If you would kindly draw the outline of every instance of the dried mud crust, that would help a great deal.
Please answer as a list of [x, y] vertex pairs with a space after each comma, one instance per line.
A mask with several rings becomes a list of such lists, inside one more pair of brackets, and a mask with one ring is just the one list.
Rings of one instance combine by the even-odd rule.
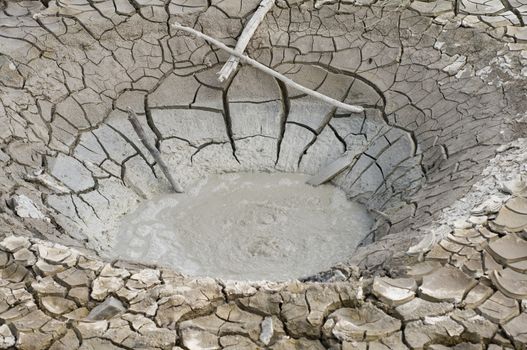
[[[4, 198], [9, 201], [16, 195], [26, 195], [48, 219], [28, 220], [12, 215], [12, 207], [3, 206], [1, 233], [30, 234], [95, 253], [112, 245], [117, 219], [135, 208], [142, 199], [169, 190], [160, 170], [136, 136], [126, 118], [126, 107], [136, 110], [152, 142], [160, 149], [175, 179], [185, 186], [210, 172], [257, 171], [280, 171], [312, 173], [341, 156], [356, 157], [357, 162], [333, 181], [353, 199], [362, 201], [379, 216], [376, 230], [366, 242], [384, 251], [381, 261], [393, 266], [392, 256], [406, 250], [442, 210], [468, 191], [499, 144], [519, 135], [525, 116], [525, 85], [524, 6], [520, 4], [424, 2], [348, 3], [278, 2], [264, 19], [250, 44], [248, 54], [310, 88], [346, 102], [366, 106], [364, 114], [349, 114], [322, 104], [249, 67], [243, 67], [227, 82], [220, 84], [215, 75], [227, 57], [202, 41], [172, 30], [171, 21], [193, 26], [232, 45], [258, 3], [230, 1], [215, 2], [87, 3], [50, 2], [46, 8], [39, 2], [2, 2], [1, 90], [2, 100], [1, 163], [0, 184]], [[369, 265], [360, 252], [351, 257], [355, 264]], [[390, 245], [376, 243], [383, 237], [391, 237]]]
[[[259, 1], [50, 1], [47, 7], [36, 1], [0, 1], [0, 235], [4, 236], [1, 255], [0, 348], [186, 348], [362, 348], [442, 348], [434, 343], [463, 348], [525, 346], [525, 308], [523, 256], [501, 256], [499, 246], [525, 240], [521, 229], [525, 214], [514, 201], [501, 216], [491, 213], [470, 223], [456, 222], [457, 215], [468, 217], [471, 207], [463, 200], [478, 192], [481, 199], [498, 187], [484, 174], [489, 159], [506, 158], [495, 171], [511, 166], [524, 174], [518, 148], [496, 154], [497, 147], [522, 135], [527, 103], [525, 98], [527, 46], [526, 4], [519, 1], [445, 1], [420, 2], [278, 1], [260, 26], [247, 51], [250, 56], [306, 86], [343, 101], [367, 107], [363, 115], [351, 115], [318, 103], [243, 65], [231, 80], [221, 85], [214, 76], [228, 57], [205, 43], [171, 30], [173, 20], [200, 30], [232, 46]], [[353, 198], [362, 201], [379, 214], [378, 228], [364, 247], [349, 255], [351, 260], [311, 279], [333, 283], [250, 284], [185, 278], [172, 271], [154, 267], [147, 270], [97, 258], [97, 251], [108, 244], [117, 219], [145, 198], [168, 190], [159, 170], [126, 121], [126, 107], [133, 108], [179, 182], [185, 186], [206, 173], [229, 171], [283, 171], [312, 173], [342, 155], [357, 155], [357, 163], [333, 181]], [[432, 232], [441, 232], [427, 244], [420, 242], [422, 266], [404, 252]], [[84, 319], [91, 308], [107, 300], [100, 317], [121, 313], [110, 319], [88, 324]], [[388, 276], [383, 280], [363, 279], [375, 274]], [[520, 281], [520, 286], [511, 290], [510, 280]], [[414, 271], [409, 280], [394, 280]], [[106, 299], [111, 295], [122, 304]]]

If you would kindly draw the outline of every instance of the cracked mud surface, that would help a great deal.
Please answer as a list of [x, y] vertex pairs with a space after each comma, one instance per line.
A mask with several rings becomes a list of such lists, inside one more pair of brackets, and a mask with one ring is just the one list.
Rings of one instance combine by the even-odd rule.
[[[3, 1], [0, 5], [0, 234], [4, 238], [0, 250], [0, 348], [43, 349], [199, 349], [203, 348], [344, 349], [433, 349], [526, 348], [525, 199], [521, 176], [525, 176], [525, 139], [504, 145], [526, 134], [527, 6], [524, 0], [353, 1], [278, 1], [261, 24], [246, 51], [250, 56], [306, 86], [345, 102], [365, 106], [364, 114], [348, 114], [307, 97], [244, 65], [226, 84], [217, 83], [216, 74], [228, 57], [202, 41], [172, 30], [174, 20], [202, 31], [232, 46], [260, 1], [213, 0]], [[109, 246], [108, 232], [116, 228], [119, 218], [138, 207], [142, 201], [168, 191], [168, 183], [125, 119], [128, 105], [137, 112], [152, 144], [159, 148], [173, 175], [185, 188], [209, 173], [271, 171], [314, 173], [340, 156], [356, 157], [355, 164], [332, 181], [350, 197], [378, 213], [375, 232], [343, 263], [308, 279], [323, 282], [249, 283], [184, 277], [172, 270], [120, 261], [108, 262], [97, 254]], [[496, 194], [499, 185], [507, 194]]]
[[165, 195], [143, 203], [139, 209], [122, 218], [116, 242], [106, 253], [110, 258], [136, 260], [170, 266], [190, 276], [214, 277], [239, 280], [284, 280], [310, 276], [348, 258], [349, 254], [370, 231], [373, 220], [361, 205], [347, 200], [344, 192], [331, 185], [312, 186], [305, 184], [308, 177], [301, 174], [238, 174], [211, 176], [189, 188], [185, 194]]
[[[6, 225], [19, 227], [21, 232], [39, 232], [39, 236], [97, 254], [109, 247], [118, 219], [138, 206], [139, 201], [167, 191], [168, 186], [155, 162], [139, 141], [126, 117], [126, 107], [135, 109], [152, 143], [158, 147], [177, 181], [185, 187], [211, 172], [282, 171], [312, 174], [341, 156], [356, 157], [356, 163], [333, 180], [349, 197], [382, 214], [370, 240], [379, 241], [370, 246], [389, 263], [398, 252], [404, 251], [449, 204], [466, 193], [498, 146], [515, 136], [525, 112], [525, 55], [522, 43], [524, 5], [497, 6], [487, 13], [472, 3], [410, 3], [354, 4], [340, 2], [314, 5], [310, 2], [278, 3], [266, 17], [249, 45], [248, 54], [303, 85], [343, 101], [365, 106], [363, 114], [349, 114], [314, 100], [253, 69], [242, 66], [230, 80], [220, 85], [215, 75], [227, 57], [203, 42], [170, 29], [173, 21], [191, 25], [231, 45], [258, 2], [172, 2], [166, 3], [50, 2], [46, 9], [40, 2], [3, 2], [2, 27], [2, 134], [2, 189], [8, 199], [15, 194], [28, 195], [50, 220], [30, 223], [7, 215], [2, 218]], [[366, 265], [366, 251], [352, 256], [353, 263]], [[379, 244], [381, 237], [392, 237], [388, 245]]]

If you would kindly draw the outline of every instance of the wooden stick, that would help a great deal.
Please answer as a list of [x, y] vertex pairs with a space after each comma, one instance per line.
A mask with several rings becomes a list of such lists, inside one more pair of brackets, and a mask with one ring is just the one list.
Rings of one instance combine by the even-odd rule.
[[281, 74], [249, 57], [239, 53], [219, 41], [192, 28], [186, 27], [174, 22], [173, 27], [194, 35], [199, 38], [203, 39], [225, 51], [231, 55], [238, 57], [241, 61], [250, 65], [270, 75], [283, 82], [287, 85], [300, 91], [336, 107], [355, 113], [359, 113], [363, 112], [364, 108], [356, 105], [350, 105], [334, 99], [318, 92], [305, 87], [297, 83]]
[[[262, 0], [258, 8], [253, 15], [244, 28], [240, 37], [239, 38], [234, 50], [239, 54], [243, 54], [249, 42], [260, 24], [269, 10], [273, 7], [275, 0]], [[225, 81], [236, 69], [240, 60], [237, 56], [231, 55], [218, 74], [218, 80], [221, 82]]]
[[156, 162], [160, 167], [162, 171], [176, 193], [182, 193], [184, 192], [180, 185], [178, 184], [172, 176], [166, 164], [163, 160], [159, 151], [152, 145], [148, 141], [145, 133], [139, 121], [135, 112], [130, 108], [128, 108], [129, 115], [128, 118], [140, 140], [145, 147], [150, 153]]

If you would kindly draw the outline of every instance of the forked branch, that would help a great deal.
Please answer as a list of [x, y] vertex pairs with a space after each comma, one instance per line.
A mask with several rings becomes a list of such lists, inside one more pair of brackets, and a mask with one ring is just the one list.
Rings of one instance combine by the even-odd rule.
[[135, 112], [130, 108], [128, 108], [129, 116], [128, 114], [128, 119], [132, 125], [133, 128], [142, 143], [152, 156], [161, 169], [167, 179], [176, 193], [182, 193], [184, 192], [180, 185], [178, 184], [172, 176], [166, 164], [163, 160], [159, 151], [152, 145], [148, 141], [145, 133], [139, 121]]
[[[238, 40], [234, 50], [239, 54], [243, 54], [251, 38], [269, 10], [273, 7], [275, 0], [262, 0], [258, 8], [253, 15], [244, 28], [240, 37]], [[240, 60], [236, 55], [231, 55], [218, 74], [218, 80], [221, 82], [225, 81], [236, 69]]]
[[245, 55], [239, 53], [217, 40], [192, 28], [184, 26], [178, 23], [174, 23], [173, 27], [191, 34], [212, 44], [232, 55], [238, 57], [240, 61], [248, 64], [272, 76], [281, 81], [285, 84], [293, 88], [327, 103], [341, 109], [355, 113], [359, 113], [363, 112], [364, 108], [360, 106], [347, 104], [305, 87], [297, 83], [272, 69]]

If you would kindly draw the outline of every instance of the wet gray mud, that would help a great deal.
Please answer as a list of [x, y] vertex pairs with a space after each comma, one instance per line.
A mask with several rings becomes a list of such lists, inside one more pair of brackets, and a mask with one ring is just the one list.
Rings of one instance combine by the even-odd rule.
[[372, 220], [367, 211], [362, 205], [348, 200], [344, 192], [335, 186], [325, 185], [314, 187], [306, 184], [307, 176], [302, 174], [272, 173], [238, 173], [234, 174], [213, 175], [195, 184], [184, 194], [163, 195], [144, 202], [139, 208], [122, 219], [115, 246], [111, 251], [118, 257], [173, 266], [183, 273], [193, 276], [206, 276], [242, 280], [282, 280], [296, 278], [316, 273], [348, 258], [359, 243], [370, 231]]

